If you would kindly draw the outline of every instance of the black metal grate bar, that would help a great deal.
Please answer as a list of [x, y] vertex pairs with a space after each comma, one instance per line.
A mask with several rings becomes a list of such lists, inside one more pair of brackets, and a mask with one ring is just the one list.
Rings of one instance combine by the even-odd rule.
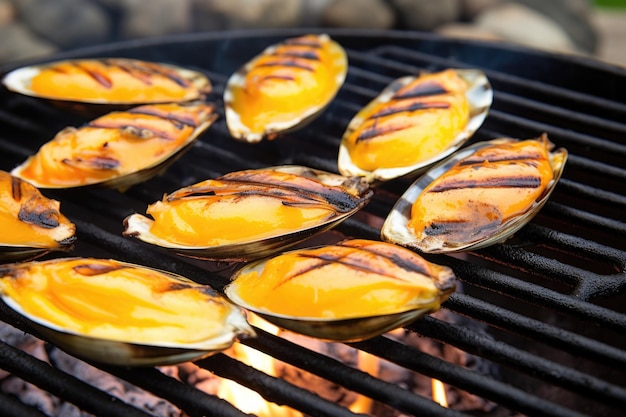
[[[456, 346], [463, 350], [489, 359], [502, 365], [521, 370], [544, 380], [548, 380], [555, 385], [570, 389], [593, 400], [619, 407], [626, 405], [626, 389], [620, 386], [608, 383], [573, 369], [534, 355], [502, 342], [497, 341], [490, 337], [472, 332], [462, 327], [440, 321], [426, 316], [423, 320], [417, 321], [407, 327], [425, 336]], [[440, 336], [445, 334], [445, 338]]]
[[150, 415], [134, 407], [125, 404], [114, 397], [87, 384], [64, 372], [52, 367], [48, 364], [25, 353], [3, 342], [0, 342], [0, 368], [12, 373], [19, 375], [24, 379], [51, 393], [68, 401], [89, 412], [102, 416], [118, 417], [123, 415], [130, 417], [149, 417]]

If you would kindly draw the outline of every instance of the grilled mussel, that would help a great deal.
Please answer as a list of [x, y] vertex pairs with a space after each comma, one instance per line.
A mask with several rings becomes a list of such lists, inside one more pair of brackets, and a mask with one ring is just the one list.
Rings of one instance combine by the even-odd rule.
[[174, 102], [178, 103], [202, 99], [211, 89], [211, 84], [208, 78], [199, 72], [173, 65], [125, 58], [98, 58], [94, 59], [77, 59], [58, 61], [18, 68], [6, 74], [2, 81], [5, 87], [11, 91], [25, 95], [68, 105], [73, 104], [77, 109], [88, 110], [104, 109], [103, 113], [117, 107], [130, 107], [144, 104], [165, 103]]
[[567, 158], [567, 151], [562, 148], [552, 151], [554, 146], [545, 134], [536, 139], [520, 140], [504, 138], [478, 143], [462, 150], [429, 171], [411, 185], [398, 201], [386, 219], [381, 231], [383, 240], [431, 253], [451, 252], [478, 249], [506, 240], [533, 218], [547, 201], [562, 174]]
[[71, 248], [75, 239], [76, 226], [60, 212], [60, 203], [42, 195], [38, 189], [29, 183], [11, 175], [4, 171], [0, 171], [0, 223], [4, 229], [0, 236], [0, 262], [8, 262], [37, 257], [51, 251], [67, 251]]
[[300, 166], [280, 166], [253, 170], [236, 171], [177, 190], [149, 206], [147, 212], [152, 219], [137, 213], [125, 218], [125, 235], [135, 237], [148, 243], [167, 248], [180, 254], [199, 258], [222, 260], [247, 260], [267, 256], [331, 228], [355, 213], [368, 202], [372, 194], [367, 183], [360, 178], [348, 178], [335, 174]]
[[112, 112], [97, 118], [78, 128], [68, 127], [57, 133], [55, 137], [40, 148], [37, 153], [13, 170], [12, 174], [28, 181], [40, 188], [68, 188], [95, 185], [123, 189], [146, 180], [164, 170], [187, 150], [190, 146], [218, 117], [213, 106], [202, 101], [182, 104], [170, 103], [139, 106], [128, 110]]
[[275, 257], [250, 263], [234, 273], [231, 283], [225, 288], [225, 294], [234, 303], [259, 315], [279, 327], [309, 336], [327, 340], [347, 342], [370, 338], [409, 323], [424, 315], [437, 310], [455, 289], [457, 280], [450, 268], [429, 262], [408, 249], [390, 243], [358, 239], [348, 239], [332, 245], [285, 252]]
[[66, 258], [39, 262], [30, 262], [0, 266], [0, 296], [7, 305], [30, 321], [31, 325], [46, 339], [75, 356], [103, 363], [128, 366], [166, 365], [201, 358], [229, 347], [237, 338], [255, 335], [241, 310], [208, 286], [195, 283], [183, 277], [167, 272], [113, 260], [86, 258]]
[[419, 174], [438, 161], [443, 159], [461, 147], [484, 122], [492, 101], [492, 88], [483, 72], [473, 69], [448, 69], [443, 71], [399, 78], [393, 82], [351, 120], [342, 138], [338, 156], [339, 171], [344, 175], [367, 177], [370, 182], [385, 181], [409, 174]]
[[233, 74], [228, 80], [224, 94], [226, 120], [230, 133], [234, 138], [252, 143], [259, 142], [264, 138], [273, 139], [280, 133], [300, 127], [319, 115], [332, 100], [344, 82], [348, 67], [346, 54], [342, 47], [325, 34], [319, 35], [307, 35], [288, 39], [283, 42], [269, 47]]

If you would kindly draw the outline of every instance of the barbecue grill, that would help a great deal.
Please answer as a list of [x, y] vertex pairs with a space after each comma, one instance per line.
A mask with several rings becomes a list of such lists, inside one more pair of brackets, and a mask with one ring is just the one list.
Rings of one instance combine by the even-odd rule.
[[[423, 33], [334, 30], [326, 32], [347, 49], [350, 66], [347, 81], [329, 108], [305, 129], [254, 145], [232, 140], [225, 125], [221, 97], [227, 77], [266, 46], [303, 33], [299, 30], [189, 34], [106, 45], [59, 54], [49, 59], [115, 56], [166, 62], [201, 70], [211, 79], [215, 92], [207, 99], [217, 104], [222, 116], [191, 149], [162, 175], [122, 192], [104, 189], [44, 191], [44, 195], [61, 201], [61, 209], [78, 227], [78, 240], [71, 255], [113, 258], [171, 271], [222, 290], [234, 265], [202, 261], [175, 255], [122, 236], [122, 219], [177, 188], [236, 170], [294, 163], [337, 173], [336, 159], [340, 138], [351, 117], [393, 79], [422, 70], [474, 67], [484, 70], [494, 88], [494, 103], [485, 123], [469, 143], [501, 137], [530, 138], [545, 132], [556, 146], [568, 148], [570, 156], [560, 183], [538, 216], [507, 242], [464, 255], [430, 255], [426, 259], [452, 267], [462, 285], [441, 308], [445, 315], [427, 316], [406, 327], [405, 331], [437, 344], [458, 348], [483, 365], [467, 367], [430, 354], [395, 337], [382, 336], [350, 345], [415, 373], [436, 379], [495, 404], [488, 410], [467, 412], [444, 407], [398, 383], [364, 373], [353, 366], [294, 342], [258, 329], [258, 337], [242, 343], [306, 372], [365, 396], [401, 415], [458, 416], [466, 415], [621, 416], [626, 406], [626, 272], [626, 193], [623, 186], [626, 176], [626, 70], [577, 56], [552, 54], [504, 44], [449, 39]], [[2, 90], [0, 94], [0, 169], [10, 170], [66, 126], [79, 126], [86, 117]], [[0, 342], [0, 368], [96, 416], [142, 416], [151, 415], [4, 342]], [[339, 403], [248, 366], [234, 358], [222, 353], [196, 362], [197, 366], [253, 389], [269, 401], [284, 404], [312, 416], [346, 416], [354, 414]], [[190, 416], [245, 416], [232, 404], [152, 368], [122, 368], [92, 364], [101, 369], [170, 402]], [[410, 182], [400, 178], [377, 187], [370, 205], [331, 232], [340, 236], [379, 239], [380, 224]], [[41, 416], [43, 412], [8, 394], [0, 393], [0, 414], [7, 416]], [[29, 333], [35, 332], [4, 305], [0, 306], [0, 319]]]

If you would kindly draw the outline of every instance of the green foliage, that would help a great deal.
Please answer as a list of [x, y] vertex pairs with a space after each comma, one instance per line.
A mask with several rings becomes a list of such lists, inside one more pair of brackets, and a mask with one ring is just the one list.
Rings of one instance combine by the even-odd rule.
[[594, 0], [593, 2], [595, 7], [604, 8], [622, 8], [626, 9], [626, 0]]

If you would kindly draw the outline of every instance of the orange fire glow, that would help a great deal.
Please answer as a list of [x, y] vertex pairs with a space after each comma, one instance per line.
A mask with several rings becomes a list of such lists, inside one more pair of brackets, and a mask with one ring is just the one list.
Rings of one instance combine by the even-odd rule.
[[432, 378], [432, 394], [433, 400], [442, 406], [447, 408], [448, 404], [446, 392], [444, 384], [439, 380]]
[[[303, 417], [300, 412], [287, 407], [268, 402], [257, 393], [233, 381], [225, 379], [220, 383], [217, 395], [223, 399], [228, 401], [242, 411], [261, 417]], [[256, 369], [269, 375], [276, 376], [275, 364], [276, 360], [270, 356], [237, 342], [231, 349], [230, 355]], [[363, 351], [357, 350], [357, 361], [359, 369], [375, 377], [379, 375], [380, 359]], [[443, 407], [448, 407], [447, 395], [444, 384], [433, 377], [432, 382], [432, 399]], [[359, 414], [368, 414], [372, 408], [373, 402], [371, 398], [361, 395], [357, 395], [356, 399], [348, 408], [353, 412]], [[280, 330], [275, 326], [249, 312], [248, 320], [253, 325], [275, 335], [279, 334]]]
[[[224, 379], [221, 383], [217, 395], [221, 398], [228, 401], [245, 413], [250, 413], [262, 417], [302, 417], [301, 413], [288, 407], [278, 405], [274, 403], [268, 402], [257, 393], [233, 381]], [[237, 342], [231, 349], [233, 356], [242, 362], [252, 367], [269, 375], [276, 376], [274, 364], [275, 360], [270, 356]], [[250, 323], [270, 333], [274, 334], [278, 334], [278, 328], [252, 314], [247, 317]]]

